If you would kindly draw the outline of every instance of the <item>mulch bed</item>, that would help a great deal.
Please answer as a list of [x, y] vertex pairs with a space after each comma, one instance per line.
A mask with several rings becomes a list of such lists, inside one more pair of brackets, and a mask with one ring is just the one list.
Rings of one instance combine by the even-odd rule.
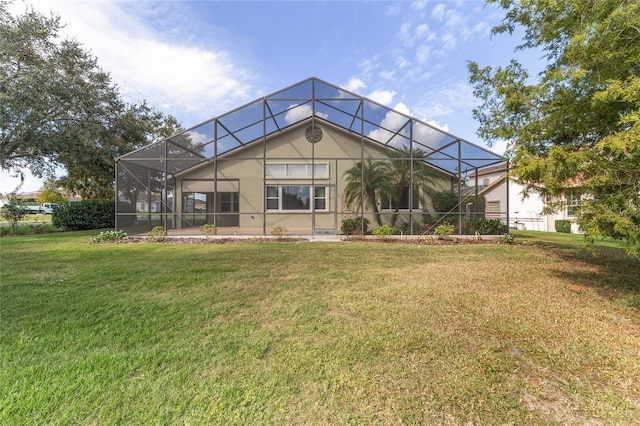
[[[148, 243], [152, 242], [159, 243], [179, 245], [183, 244], [216, 245], [235, 243], [265, 243], [274, 242], [278, 243], [293, 242], [308, 242], [309, 238], [295, 237], [267, 238], [263, 237], [235, 238], [208, 238], [186, 237], [170, 237], [164, 238], [140, 236], [132, 236], [119, 240], [104, 241], [98, 244], [117, 244]], [[506, 244], [502, 239], [496, 239], [450, 238], [452, 239], [424, 238], [371, 238], [351, 237], [340, 241], [346, 242], [384, 244], [401, 244], [443, 246], [468, 245], [487, 245]]]

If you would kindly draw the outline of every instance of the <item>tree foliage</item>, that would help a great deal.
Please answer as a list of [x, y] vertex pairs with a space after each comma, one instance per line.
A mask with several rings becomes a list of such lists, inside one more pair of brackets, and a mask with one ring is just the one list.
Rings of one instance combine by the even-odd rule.
[[413, 183], [413, 197], [422, 197], [433, 192], [431, 187], [437, 172], [424, 162], [425, 153], [418, 149], [411, 152], [406, 148], [392, 150], [388, 152], [389, 161], [367, 159], [363, 162], [358, 162], [344, 173], [347, 183], [344, 194], [346, 204], [350, 207], [357, 206], [358, 210], [363, 203], [365, 207], [370, 207], [378, 226], [382, 225], [378, 204], [378, 199], [390, 199], [392, 208], [394, 212], [391, 219], [392, 227], [396, 224], [399, 210], [402, 200], [408, 196]]
[[344, 195], [347, 206], [357, 206], [358, 210], [361, 210], [361, 206], [367, 207], [371, 207], [377, 224], [382, 226], [377, 200], [377, 196], [389, 196], [392, 192], [392, 183], [389, 173], [387, 164], [382, 161], [368, 159], [363, 162], [358, 162], [351, 168], [345, 171], [344, 176], [347, 180], [347, 184], [345, 187]]
[[14, 232], [19, 222], [28, 214], [28, 210], [25, 208], [24, 203], [20, 198], [12, 197], [9, 202], [0, 208], [0, 217], [1, 217], [9, 222]]
[[532, 84], [527, 70], [515, 60], [503, 67], [482, 67], [473, 62], [468, 65], [475, 95], [483, 102], [473, 113], [480, 123], [478, 134], [488, 142], [507, 140], [513, 164], [513, 174], [531, 191], [538, 191], [550, 204], [570, 188], [581, 187], [586, 196], [578, 213], [578, 224], [590, 237], [610, 237], [626, 241], [631, 251], [640, 239], [640, 2], [606, 0], [594, 1], [570, 0], [559, 2], [552, 0], [486, 0], [497, 4], [506, 12], [502, 24], [493, 29], [494, 34], [512, 33], [517, 29], [525, 30], [519, 49], [535, 49], [543, 52], [548, 63]]
[[422, 198], [424, 204], [424, 196], [433, 192], [434, 178], [436, 174], [435, 170], [426, 164], [425, 159], [426, 155], [421, 149], [416, 149], [411, 152], [408, 148], [404, 147], [402, 149], [391, 151], [388, 155], [392, 160], [389, 165], [390, 178], [393, 188], [391, 196], [394, 213], [391, 220], [391, 226], [395, 226], [397, 221], [399, 208], [403, 199], [409, 195], [413, 182], [413, 190], [411, 194], [414, 199]]
[[60, 39], [61, 20], [56, 15], [45, 16], [31, 9], [18, 16], [12, 16], [8, 10], [8, 2], [0, 0], [0, 168], [17, 172], [28, 167], [34, 175], [39, 177], [53, 172], [56, 167], [63, 166], [69, 172], [68, 179], [63, 182], [68, 189], [80, 192], [84, 196], [102, 197], [113, 196], [114, 157], [146, 144], [158, 137], [166, 136], [176, 130], [178, 124], [171, 117], [166, 118], [145, 104], [129, 105], [123, 102], [108, 73], [99, 68], [96, 58], [82, 48], [78, 40]]
[[36, 200], [39, 204], [46, 203], [55, 203], [59, 204], [67, 201], [63, 195], [59, 190], [60, 184], [53, 176], [49, 176], [45, 181], [40, 191], [37, 195]]

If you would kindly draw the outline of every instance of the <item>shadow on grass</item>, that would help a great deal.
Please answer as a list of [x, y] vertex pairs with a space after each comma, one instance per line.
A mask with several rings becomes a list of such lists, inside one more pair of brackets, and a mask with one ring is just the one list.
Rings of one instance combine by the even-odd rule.
[[628, 256], [624, 250], [619, 248], [597, 247], [592, 251], [584, 247], [578, 248], [574, 246], [561, 244], [555, 246], [551, 249], [560, 260], [571, 264], [588, 266], [585, 268], [577, 268], [573, 271], [557, 270], [557, 275], [570, 281], [575, 285], [595, 289], [603, 296], [622, 300], [625, 304], [640, 311], [640, 258]]
[[606, 297], [621, 300], [630, 307], [640, 310], [640, 258], [627, 255], [621, 242], [597, 240], [592, 250], [588, 249], [584, 239], [581, 235], [542, 232], [517, 232], [513, 233], [517, 241], [527, 244], [534, 244], [557, 256], [560, 262], [576, 266], [575, 270], [555, 270], [558, 276], [569, 281], [574, 285], [595, 289], [602, 295]]

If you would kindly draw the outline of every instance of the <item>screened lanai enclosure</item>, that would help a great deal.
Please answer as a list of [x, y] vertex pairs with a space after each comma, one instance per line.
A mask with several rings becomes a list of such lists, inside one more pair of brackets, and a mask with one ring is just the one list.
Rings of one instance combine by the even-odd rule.
[[503, 194], [501, 208], [486, 211], [487, 201], [481, 193], [489, 182], [478, 182], [479, 171], [503, 164], [499, 155], [411, 117], [316, 78], [310, 78], [238, 108], [159, 142], [149, 145], [118, 158], [116, 164], [116, 227], [131, 235], [145, 234], [155, 226], [161, 226], [174, 235], [198, 234], [202, 224], [215, 224], [218, 235], [269, 235], [273, 232], [301, 235], [356, 233], [385, 224], [402, 234], [430, 234], [440, 224], [454, 224], [457, 234], [474, 233], [474, 220], [493, 218], [508, 224], [507, 191]]

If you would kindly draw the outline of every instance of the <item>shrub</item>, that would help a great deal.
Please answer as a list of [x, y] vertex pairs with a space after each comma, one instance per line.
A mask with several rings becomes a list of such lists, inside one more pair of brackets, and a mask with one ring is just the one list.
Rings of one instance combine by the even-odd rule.
[[155, 241], [162, 241], [164, 240], [167, 233], [166, 232], [165, 228], [161, 226], [154, 226], [147, 234], [147, 236], [151, 238]]
[[404, 223], [396, 227], [396, 229], [394, 229], [394, 234], [402, 234], [407, 235], [411, 233], [411, 228], [410, 230], [411, 224], [407, 222]]
[[366, 218], [358, 217], [353, 218], [343, 219], [341, 226], [341, 230], [343, 234], [348, 235], [357, 235], [366, 234], [370, 221]]
[[0, 210], [0, 216], [9, 222], [11, 226], [14, 231], [18, 223], [28, 214], [28, 210], [26, 210], [23, 203], [20, 199], [16, 198], [11, 198], [8, 204], [4, 205]]
[[60, 205], [53, 213], [52, 218], [52, 224], [60, 228], [67, 230], [86, 230], [108, 228], [115, 228], [115, 202], [111, 200], [90, 199], [77, 202], [73, 202]]
[[484, 235], [498, 235], [505, 234], [507, 229], [500, 219], [493, 219], [475, 218], [472, 223], [475, 228], [479, 234]]
[[100, 232], [97, 236], [91, 237], [91, 242], [97, 243], [105, 241], [109, 241], [120, 240], [126, 238], [127, 236], [126, 232], [114, 230]]
[[372, 231], [372, 234], [381, 239], [386, 239], [390, 236], [393, 235], [394, 231], [393, 228], [386, 224], [383, 225], [374, 227]]
[[514, 239], [513, 235], [509, 234], [505, 234], [504, 236], [500, 238], [499, 242], [501, 242], [507, 244], [512, 244], [514, 243]]
[[286, 231], [286, 228], [278, 225], [279, 226], [274, 226], [271, 230], [271, 235], [279, 239], [283, 236]]
[[199, 229], [208, 239], [210, 237], [217, 234], [217, 228], [215, 225], [211, 224], [203, 224]]
[[435, 210], [438, 214], [446, 215], [449, 212], [455, 212], [459, 202], [457, 194], [452, 191], [441, 191], [433, 194], [432, 199], [433, 206]]
[[441, 240], [442, 239], [447, 239], [453, 234], [455, 230], [455, 226], [451, 224], [446, 223], [437, 226], [434, 231], [434, 234], [439, 236]]
[[556, 232], [563, 233], [570, 233], [571, 231], [571, 222], [568, 220], [556, 220], [555, 222], [555, 226]]

